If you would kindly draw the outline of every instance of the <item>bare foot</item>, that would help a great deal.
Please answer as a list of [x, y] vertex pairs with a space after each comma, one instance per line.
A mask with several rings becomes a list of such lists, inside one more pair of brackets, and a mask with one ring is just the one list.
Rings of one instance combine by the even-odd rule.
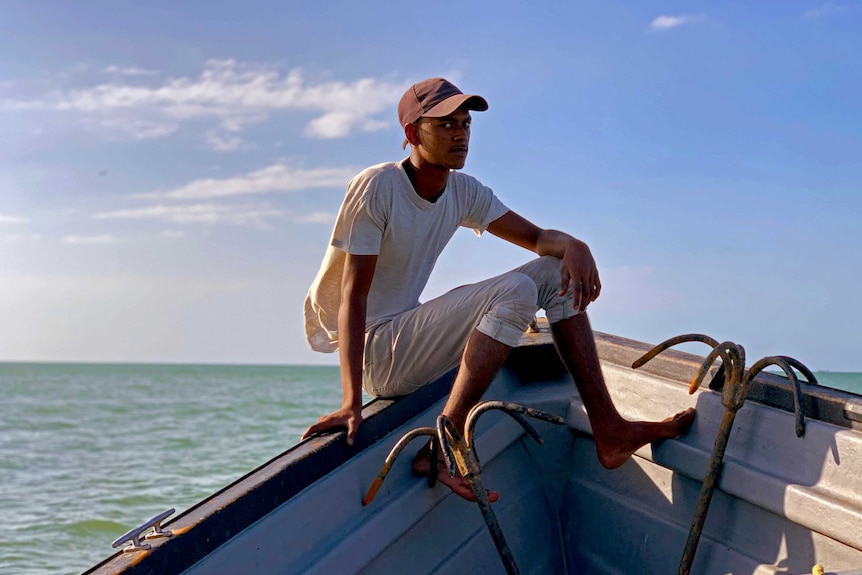
[[[436, 467], [437, 481], [450, 489], [457, 495], [470, 502], [477, 502], [476, 497], [468, 481], [459, 475], [452, 477], [449, 473], [448, 467], [443, 460], [438, 459]], [[431, 465], [429, 453], [429, 446], [427, 445], [419, 450], [412, 463], [412, 470], [415, 475], [422, 477], [426, 477], [430, 475], [431, 471]], [[493, 503], [499, 499], [499, 492], [487, 490], [488, 501]]]
[[634, 422], [622, 420], [620, 424], [608, 425], [604, 430], [594, 430], [594, 436], [598, 458], [603, 467], [610, 469], [614, 469], [624, 464], [637, 449], [646, 444], [655, 441], [679, 437], [689, 429], [695, 416], [695, 408], [690, 408], [660, 422]]

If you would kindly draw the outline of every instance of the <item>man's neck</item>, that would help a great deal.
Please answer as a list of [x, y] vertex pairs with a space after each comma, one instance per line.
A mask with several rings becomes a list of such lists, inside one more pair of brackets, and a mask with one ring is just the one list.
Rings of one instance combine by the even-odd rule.
[[425, 164], [420, 161], [418, 167], [414, 162], [412, 158], [408, 158], [403, 163], [404, 169], [417, 195], [430, 202], [436, 202], [444, 192], [448, 181], [449, 174], [449, 170], [442, 167]]

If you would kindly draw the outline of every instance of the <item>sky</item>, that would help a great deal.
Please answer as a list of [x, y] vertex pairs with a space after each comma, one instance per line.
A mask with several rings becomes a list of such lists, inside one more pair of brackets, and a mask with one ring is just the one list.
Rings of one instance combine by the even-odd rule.
[[[0, 6], [0, 361], [148, 362], [334, 364], [336, 356], [311, 352], [304, 338], [301, 304], [322, 258], [347, 182], [363, 167], [404, 158], [395, 106], [409, 84], [439, 75], [489, 100], [489, 111], [474, 114], [470, 156], [464, 169], [492, 188], [506, 205], [542, 227], [564, 230], [589, 243], [600, 269], [604, 293], [589, 307], [593, 329], [653, 344], [691, 331], [744, 344], [750, 361], [777, 354], [794, 356], [815, 370], [862, 371], [862, 1], [684, 2], [361, 2], [1, 1]], [[461, 230], [439, 261], [423, 298], [512, 269], [532, 256], [491, 236]]]

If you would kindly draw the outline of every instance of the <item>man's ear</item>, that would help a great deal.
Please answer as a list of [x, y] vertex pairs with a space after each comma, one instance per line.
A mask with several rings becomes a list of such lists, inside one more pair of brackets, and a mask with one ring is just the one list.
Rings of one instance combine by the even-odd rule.
[[414, 124], [406, 124], [404, 128], [406, 140], [409, 143], [414, 146], [419, 146], [420, 144], [419, 132], [418, 127]]

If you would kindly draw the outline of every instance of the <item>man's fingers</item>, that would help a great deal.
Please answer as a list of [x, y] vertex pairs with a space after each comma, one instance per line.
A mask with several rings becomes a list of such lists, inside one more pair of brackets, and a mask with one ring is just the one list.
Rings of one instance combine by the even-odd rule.
[[322, 433], [337, 427], [345, 427], [345, 424], [330, 416], [323, 416], [314, 424], [310, 426], [302, 436], [303, 440], [313, 435]]
[[354, 442], [355, 436], [360, 422], [356, 418], [352, 418], [348, 420], [347, 444], [352, 446]]
[[310, 426], [303, 435], [301, 439], [305, 439], [312, 435], [321, 431], [327, 427], [328, 420], [326, 416], [323, 416], [318, 419], [318, 421]]
[[579, 312], [584, 312], [590, 303], [598, 298], [600, 291], [600, 286], [597, 279], [593, 280], [583, 279], [577, 282], [575, 289], [576, 306]]
[[601, 292], [601, 283], [597, 273], [594, 276], [589, 278], [583, 277], [574, 283], [574, 294], [575, 300], [574, 304], [578, 311], [582, 312], [586, 310], [587, 306], [598, 298]]
[[309, 427], [302, 437], [303, 440], [308, 438], [315, 434], [319, 434], [328, 429], [335, 426], [334, 425], [319, 422]]
[[309, 427], [302, 436], [303, 440], [307, 439], [312, 436], [318, 434], [333, 433], [346, 428], [347, 432], [346, 440], [348, 445], [353, 445], [356, 433], [362, 420], [361, 417], [350, 417], [346, 416], [342, 413], [338, 412], [320, 417], [317, 422]]
[[314, 424], [307, 429], [302, 436], [301, 439], [304, 440], [315, 433], [317, 433], [318, 429], [317, 428], [318, 424]]
[[571, 282], [571, 278], [567, 269], [564, 266], [561, 270], [561, 281], [559, 294], [560, 296], [565, 295], [568, 291]]

